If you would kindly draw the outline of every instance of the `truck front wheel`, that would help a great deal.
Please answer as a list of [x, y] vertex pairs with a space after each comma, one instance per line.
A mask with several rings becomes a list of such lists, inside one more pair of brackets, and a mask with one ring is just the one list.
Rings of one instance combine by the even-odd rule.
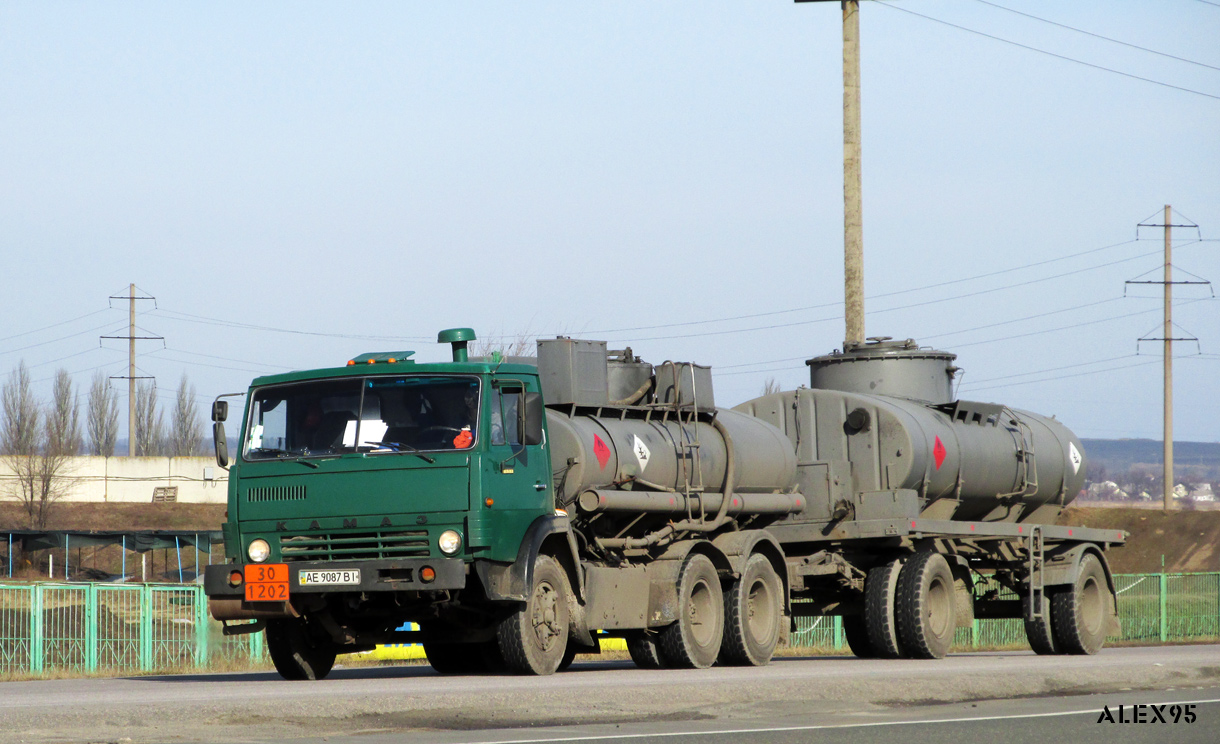
[[500, 649], [510, 670], [520, 674], [548, 675], [557, 671], [564, 658], [569, 636], [569, 602], [571, 592], [566, 573], [555, 559], [546, 555], [539, 555], [535, 563], [533, 584], [526, 603], [501, 622], [497, 628]]
[[265, 633], [268, 652], [278, 673], [286, 680], [319, 680], [325, 678], [333, 667], [336, 657], [335, 646], [327, 640], [312, 637], [302, 619], [276, 619], [267, 621]]

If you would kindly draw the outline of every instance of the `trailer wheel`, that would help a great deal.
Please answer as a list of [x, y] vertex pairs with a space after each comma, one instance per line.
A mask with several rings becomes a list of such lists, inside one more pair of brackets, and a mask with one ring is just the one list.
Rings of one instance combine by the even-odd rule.
[[569, 600], [571, 593], [566, 573], [555, 559], [546, 555], [539, 555], [535, 563], [533, 587], [525, 604], [500, 623], [496, 630], [500, 649], [510, 670], [520, 674], [548, 675], [557, 671], [566, 651], [569, 632]]
[[841, 621], [843, 634], [849, 648], [856, 657], [863, 659], [877, 658], [877, 655], [871, 644], [864, 617], [860, 615], [843, 615]]
[[895, 559], [887, 563], [871, 568], [868, 572], [865, 583], [865, 604], [864, 623], [868, 635], [870, 647], [877, 658], [895, 659], [903, 656], [903, 650], [899, 640], [895, 617], [895, 608], [899, 579], [903, 564], [902, 559]]
[[473, 674], [486, 671], [487, 667], [484, 657], [483, 644], [440, 642], [424, 640], [422, 644], [428, 662], [437, 673], [448, 675]]
[[710, 559], [698, 553], [688, 556], [682, 568], [678, 583], [678, 618], [676, 622], [662, 630], [659, 636], [660, 651], [667, 666], [675, 668], [707, 668], [716, 662], [722, 644], [724, 620], [723, 597], [718, 575]]
[[1085, 555], [1081, 561], [1078, 577], [1074, 585], [1054, 593], [1051, 598], [1051, 622], [1055, 644], [1062, 654], [1096, 654], [1103, 645], [1113, 604], [1104, 570], [1098, 558], [1091, 553]]
[[915, 658], [943, 658], [951, 645], [956, 627], [956, 600], [954, 579], [950, 568], [944, 557], [937, 553], [921, 552], [910, 558], [902, 568], [899, 577], [895, 617], [899, 642], [906, 655]]
[[731, 665], [748, 666], [761, 666], [769, 663], [779, 642], [783, 617], [783, 584], [770, 562], [764, 555], [756, 553], [748, 559], [740, 577], [724, 593], [725, 629], [720, 655], [721, 662]]
[[1027, 639], [1032, 650], [1039, 655], [1054, 655], [1059, 653], [1054, 640], [1052, 625], [1052, 616], [1051, 603], [1048, 596], [1043, 594], [1041, 618], [1028, 619], [1028, 609], [1031, 602], [1031, 597], [1027, 596], [1022, 600], [1023, 620]]
[[664, 668], [665, 664], [660, 652], [656, 634], [641, 630], [628, 632], [625, 638], [627, 649], [633, 662], [641, 669], [655, 670]]
[[311, 636], [301, 619], [274, 619], [268, 620], [265, 632], [268, 652], [278, 673], [286, 680], [320, 680], [326, 677], [333, 667], [336, 657], [335, 647], [327, 640], [318, 639]]

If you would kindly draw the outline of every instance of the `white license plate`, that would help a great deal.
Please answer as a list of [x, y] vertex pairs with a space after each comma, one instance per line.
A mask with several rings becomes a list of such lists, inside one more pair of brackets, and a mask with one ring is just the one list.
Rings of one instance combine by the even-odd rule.
[[360, 569], [343, 569], [341, 570], [303, 570], [299, 572], [299, 584], [303, 586], [326, 585], [360, 585]]

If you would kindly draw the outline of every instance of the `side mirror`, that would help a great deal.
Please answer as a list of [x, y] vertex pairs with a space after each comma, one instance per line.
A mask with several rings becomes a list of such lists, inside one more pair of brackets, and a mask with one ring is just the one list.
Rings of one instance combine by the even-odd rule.
[[[216, 421], [213, 426], [214, 445], [217, 464], [222, 468], [228, 468], [229, 462], [229, 458], [227, 448], [227, 442], [224, 425], [221, 421]], [[215, 406], [221, 403], [214, 404], [214, 414], [215, 412]]]
[[528, 392], [523, 395], [522, 403], [518, 406], [518, 424], [519, 440], [525, 445], [540, 445], [543, 440], [542, 426], [545, 413], [541, 394], [536, 392]]
[[217, 400], [213, 402], [211, 417], [214, 422], [223, 422], [227, 420], [228, 412], [228, 402], [223, 400]]

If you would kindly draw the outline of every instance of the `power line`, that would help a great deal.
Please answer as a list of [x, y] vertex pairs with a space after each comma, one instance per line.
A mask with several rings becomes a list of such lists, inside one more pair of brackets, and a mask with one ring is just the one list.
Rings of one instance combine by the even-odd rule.
[[1136, 354], [1130, 354], [1087, 362], [1028, 372], [983, 379], [969, 382], [963, 381], [962, 388], [968, 388], [985, 383], [1022, 377], [1044, 374], [1049, 372], [1053, 372], [1111, 362], [1136, 357]]
[[[964, 299], [1066, 277], [1139, 259], [1158, 254], [1159, 250], [1067, 272], [988, 289], [877, 310], [868, 311], [869, 316], [926, 306], [960, 299]], [[842, 319], [842, 314], [817, 319], [737, 329], [626, 339], [631, 342], [728, 335], [732, 334], [808, 325]]]
[[1067, 308], [1028, 316], [1010, 320], [978, 326], [966, 329], [923, 337], [923, 340], [927, 340], [987, 329], [1064, 313], [1083, 309], [1121, 300], [1121, 296]]
[[1130, 369], [1159, 363], [1159, 360], [1151, 360], [1149, 361], [1126, 365], [1122, 365], [1096, 370], [1036, 380], [1022, 381], [978, 388], [970, 388], [968, 391], [973, 393], [985, 390], [991, 390], [1024, 385], [1058, 381], [1060, 380], [1126, 369]]
[[976, 2], [1005, 11], [1065, 29], [1131, 48], [1179, 61], [1214, 70], [1220, 71], [1220, 67], [1215, 66], [1137, 45], [1057, 22], [984, 0], [974, 0]]
[[66, 340], [114, 326], [112, 321], [107, 323], [87, 329], [79, 332], [42, 342], [36, 343], [21, 347], [0, 351], [0, 354], [8, 354], [39, 347]]
[[1052, 52], [993, 35], [909, 10], [882, 0], [879, 4], [883, 7], [909, 14], [930, 21], [1014, 46], [1095, 69], [1154, 84], [1160, 86], [1209, 98], [1220, 101], [1220, 95], [1215, 95], [1124, 72]]
[[330, 333], [280, 328], [239, 322], [190, 314], [163, 308], [159, 308], [152, 313], [170, 320], [269, 332], [273, 332], [300, 335], [357, 340], [394, 341], [426, 342], [434, 340], [430, 337], [410, 336], [384, 336]]
[[29, 335], [67, 324], [102, 313], [108, 312], [109, 308], [87, 313], [77, 317], [32, 330], [16, 334], [6, 337], [0, 339], [0, 343], [24, 336]]
[[[969, 282], [1022, 270], [1050, 264], [1134, 243], [1139, 239], [1133, 239], [1054, 258], [962, 278], [867, 296], [868, 301], [875, 300]], [[842, 303], [832, 302], [789, 309], [685, 322], [611, 329], [603, 329], [584, 331], [584, 333], [617, 333], [725, 322], [836, 307]]]

